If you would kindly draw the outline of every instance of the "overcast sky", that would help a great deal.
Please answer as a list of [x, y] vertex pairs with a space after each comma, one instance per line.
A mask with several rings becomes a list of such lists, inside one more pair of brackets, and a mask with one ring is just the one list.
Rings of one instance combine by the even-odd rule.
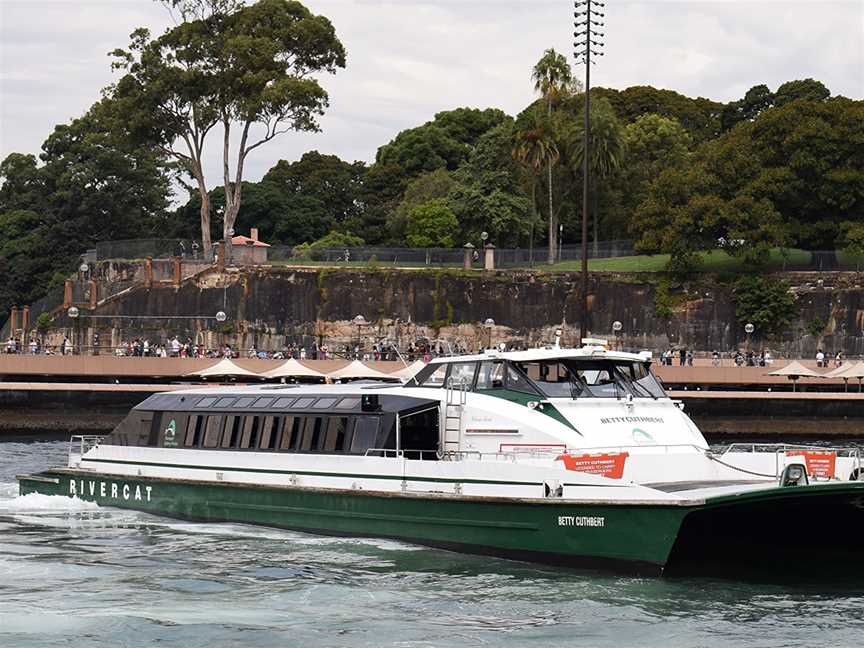
[[[279, 159], [296, 159], [311, 148], [350, 160], [373, 161], [376, 149], [402, 129], [429, 121], [437, 111], [460, 107], [498, 107], [513, 115], [532, 101], [531, 67], [549, 46], [569, 55], [572, 50], [572, 2], [567, 0], [304, 0], [313, 12], [329, 16], [348, 52], [348, 67], [323, 81], [332, 102], [319, 134], [288, 134], [252, 153], [247, 164], [247, 179], [256, 180]], [[751, 86], [765, 82], [772, 90], [785, 80], [812, 77], [823, 81], [833, 93], [860, 99], [864, 96], [864, 0], [670, 1], [646, 0], [606, 0], [606, 54], [592, 70], [592, 83], [617, 88], [646, 84], [722, 101], [737, 99]], [[151, 0], [0, 0], [0, 160], [12, 151], [36, 153], [54, 125], [82, 114], [99, 96], [100, 89], [114, 80], [106, 52], [128, 44], [128, 34], [139, 25], [158, 33], [172, 23], [163, 6]], [[209, 160], [210, 178], [217, 178], [215, 138]]]

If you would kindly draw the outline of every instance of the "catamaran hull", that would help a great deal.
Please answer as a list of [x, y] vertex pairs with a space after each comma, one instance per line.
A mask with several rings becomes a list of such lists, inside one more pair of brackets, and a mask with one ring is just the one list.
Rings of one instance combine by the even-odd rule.
[[595, 568], [647, 575], [661, 574], [687, 509], [677, 505], [642, 505], [586, 504], [565, 500], [468, 497], [436, 494], [400, 493], [253, 485], [97, 474], [69, 469], [19, 476], [21, 494], [35, 493], [72, 496], [101, 505], [138, 510], [164, 516], [197, 521], [249, 523], [320, 534], [387, 538], [463, 552], [579, 568]]
[[133, 509], [168, 517], [197, 521], [247, 523], [327, 535], [387, 538], [462, 552], [578, 568], [602, 569], [644, 575], [706, 574], [736, 576], [758, 572], [864, 573], [864, 482], [841, 482], [813, 486], [766, 489], [683, 504], [586, 502], [558, 499], [527, 499], [325, 489], [111, 475], [71, 469], [60, 469], [19, 477], [21, 495], [36, 493], [76, 497], [105, 506]]

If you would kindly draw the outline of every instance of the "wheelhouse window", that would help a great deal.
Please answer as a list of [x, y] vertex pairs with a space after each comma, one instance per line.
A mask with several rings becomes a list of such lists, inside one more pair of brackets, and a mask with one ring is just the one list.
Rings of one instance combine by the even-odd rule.
[[665, 396], [662, 388], [650, 372], [644, 363], [622, 360], [582, 358], [572, 358], [548, 361], [520, 363], [517, 366], [541, 391], [546, 396], [552, 398], [620, 398], [630, 395], [645, 398], [659, 398]]
[[469, 390], [473, 388], [475, 370], [477, 366], [477, 362], [460, 362], [458, 363], [451, 363], [447, 381], [449, 385], [456, 388], [461, 387]]
[[441, 363], [430, 365], [421, 370], [414, 379], [419, 387], [434, 388], [440, 388], [444, 386], [445, 380], [447, 374], [448, 366], [446, 363]]
[[491, 390], [504, 388], [504, 363], [501, 361], [483, 361], [480, 364], [476, 382], [476, 390]]

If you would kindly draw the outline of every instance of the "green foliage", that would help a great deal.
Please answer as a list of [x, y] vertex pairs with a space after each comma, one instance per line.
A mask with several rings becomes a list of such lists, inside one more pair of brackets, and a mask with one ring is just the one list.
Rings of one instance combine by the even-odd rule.
[[48, 312], [44, 312], [40, 313], [36, 320], [36, 329], [39, 334], [42, 335], [46, 334], [50, 329], [53, 321]]
[[741, 327], [750, 322], [755, 326], [757, 335], [766, 337], [780, 332], [791, 324], [797, 313], [795, 297], [786, 281], [760, 276], [746, 275], [739, 278], [734, 285], [734, 290], [736, 305], [736, 318]]
[[740, 122], [745, 121], [751, 121], [764, 111], [772, 106], [775, 100], [774, 95], [765, 84], [752, 87], [741, 100], [729, 103], [724, 108], [721, 115], [721, 127], [724, 132], [730, 129]]
[[458, 227], [458, 221], [454, 213], [443, 201], [437, 200], [415, 207], [408, 212], [406, 231], [406, 242], [412, 247], [453, 247], [453, 234]]
[[670, 281], [667, 279], [662, 279], [656, 286], [654, 292], [654, 304], [655, 314], [658, 318], [667, 320], [672, 318], [674, 314], [674, 308], [676, 304], [676, 300], [670, 295]]
[[308, 248], [312, 250], [319, 249], [336, 249], [356, 247], [362, 247], [366, 242], [360, 237], [347, 232], [336, 231], [332, 231], [321, 238], [309, 244]]
[[807, 324], [807, 329], [811, 336], [818, 338], [823, 334], [827, 326], [827, 324], [822, 318], [817, 316], [813, 319]]
[[864, 255], [864, 222], [856, 222], [844, 221], [841, 225], [843, 249], [853, 255], [859, 256]]
[[388, 217], [387, 226], [391, 239], [400, 243], [405, 240], [405, 236], [408, 214], [414, 207], [436, 200], [446, 200], [451, 193], [459, 187], [458, 181], [445, 168], [440, 168], [417, 177], [407, 186], [400, 202]]
[[774, 105], [781, 106], [792, 101], [801, 100], [815, 102], [820, 102], [826, 100], [830, 97], [830, 91], [824, 84], [811, 78], [806, 79], [790, 81], [781, 85], [776, 92], [774, 98]]

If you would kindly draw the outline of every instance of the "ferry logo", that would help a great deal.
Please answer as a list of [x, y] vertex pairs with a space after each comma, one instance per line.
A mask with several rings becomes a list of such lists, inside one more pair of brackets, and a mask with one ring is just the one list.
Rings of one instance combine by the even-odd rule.
[[164, 432], [164, 447], [177, 447], [176, 434], [176, 421], [173, 419], [171, 419], [166, 428]]
[[635, 442], [639, 444], [648, 443], [654, 443], [654, 439], [652, 435], [645, 431], [639, 428], [634, 428], [632, 432], [632, 437]]

